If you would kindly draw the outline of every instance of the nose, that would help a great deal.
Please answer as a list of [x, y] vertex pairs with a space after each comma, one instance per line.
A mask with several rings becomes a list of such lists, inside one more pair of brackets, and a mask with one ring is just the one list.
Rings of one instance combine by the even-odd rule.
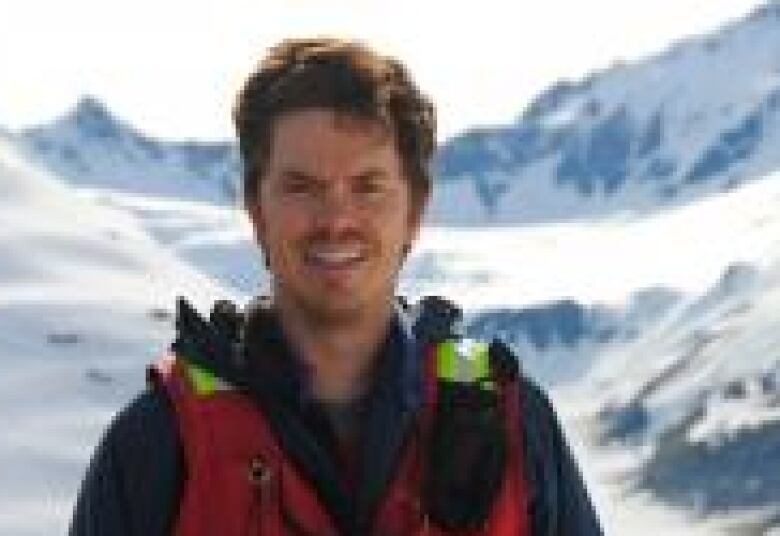
[[316, 225], [321, 230], [327, 230], [329, 235], [339, 235], [348, 230], [353, 230], [359, 227], [360, 223], [359, 213], [360, 211], [350, 190], [343, 184], [334, 184], [322, 190], [315, 216]]

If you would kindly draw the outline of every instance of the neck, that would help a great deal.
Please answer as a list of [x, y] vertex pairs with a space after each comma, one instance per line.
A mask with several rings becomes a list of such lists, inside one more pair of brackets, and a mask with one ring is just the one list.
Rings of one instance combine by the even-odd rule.
[[318, 315], [307, 314], [305, 310], [281, 299], [275, 299], [275, 305], [285, 337], [302, 361], [307, 370], [313, 396], [323, 402], [346, 403], [356, 400], [367, 392], [371, 384], [380, 347], [386, 339], [394, 308], [390, 299], [373, 310], [362, 310], [358, 313], [329, 322]]

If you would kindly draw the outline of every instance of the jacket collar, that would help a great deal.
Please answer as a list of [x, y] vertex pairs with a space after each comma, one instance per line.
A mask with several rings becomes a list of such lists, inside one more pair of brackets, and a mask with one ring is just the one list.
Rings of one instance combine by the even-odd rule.
[[[264, 389], [269, 389], [275, 396], [301, 410], [313, 402], [306, 369], [285, 337], [278, 318], [273, 309], [264, 304], [260, 305], [253, 303], [247, 308], [244, 338], [248, 378], [251, 384], [253, 378], [258, 379]], [[418, 343], [413, 331], [413, 321], [399, 305], [395, 311], [384, 342], [379, 349], [377, 373], [371, 397], [381, 391], [392, 400], [396, 401], [404, 411], [413, 411], [420, 405], [422, 398], [422, 379], [423, 369], [420, 358], [423, 350]]]

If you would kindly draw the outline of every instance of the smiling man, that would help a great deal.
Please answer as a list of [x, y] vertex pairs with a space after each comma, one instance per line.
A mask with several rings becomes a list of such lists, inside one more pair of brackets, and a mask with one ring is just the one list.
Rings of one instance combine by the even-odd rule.
[[392, 297], [400, 264], [419, 227], [426, 190], [419, 178], [414, 187], [404, 179], [405, 174], [390, 126], [371, 119], [317, 106], [288, 112], [276, 119], [266, 168], [255, 198], [246, 202], [259, 241], [267, 255], [274, 280], [275, 305], [285, 333], [311, 372], [312, 390], [325, 399], [350, 399], [360, 390], [371, 383], [369, 377], [374, 354], [384, 338], [393, 312]]
[[394, 297], [399, 270], [417, 235], [430, 189], [429, 165], [435, 145], [434, 108], [412, 81], [402, 64], [349, 40], [287, 40], [273, 48], [239, 93], [235, 118], [244, 169], [244, 202], [272, 279], [272, 296], [256, 299], [241, 312], [228, 302], [217, 302], [207, 322], [180, 299], [176, 339], [164, 357], [150, 369], [149, 388], [117, 416], [99, 446], [83, 482], [70, 534], [323, 535], [491, 534], [533, 536], [602, 534], [594, 512], [552, 409], [544, 395], [518, 371], [517, 362], [504, 344], [465, 340], [457, 332], [458, 309], [444, 300], [430, 297], [411, 307]]

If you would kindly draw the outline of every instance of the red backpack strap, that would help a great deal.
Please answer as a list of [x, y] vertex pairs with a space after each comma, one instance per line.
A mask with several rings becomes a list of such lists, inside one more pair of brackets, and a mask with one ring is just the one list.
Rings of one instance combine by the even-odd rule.
[[523, 398], [518, 377], [516, 377], [507, 381], [502, 390], [502, 404], [504, 408], [507, 434], [507, 443], [509, 455], [507, 461], [507, 472], [510, 477], [505, 479], [504, 486], [505, 490], [496, 506], [496, 524], [493, 528], [491, 534], [512, 535], [531, 535], [529, 480], [526, 474], [525, 463], [526, 455], [524, 442], [525, 428], [523, 418]]
[[[197, 404], [191, 388], [187, 383], [183, 364], [174, 353], [168, 353], [147, 368], [147, 380], [150, 385], [163, 391], [168, 398], [175, 412], [178, 435], [183, 454], [185, 470], [185, 483], [180, 501], [179, 513], [176, 524], [176, 534], [180, 535], [197, 534], [199, 530], [204, 534], [217, 533], [220, 529], [220, 522], [205, 502], [205, 495], [198, 491], [214, 480], [214, 475], [208, 469], [209, 465], [205, 463], [203, 449], [207, 448], [202, 437], [203, 425], [199, 422]], [[190, 485], [190, 472], [197, 470], [197, 486]], [[194, 511], [199, 511], [198, 516], [192, 515]]]
[[244, 395], [225, 384], [218, 383], [203, 370], [196, 367], [192, 370], [185, 359], [169, 354], [148, 368], [148, 378], [151, 383], [163, 389], [174, 407], [178, 432], [183, 452], [186, 475], [174, 534], [182, 536], [213, 534], [244, 534], [260, 525], [274, 534], [281, 534], [281, 517], [268, 512], [279, 505], [275, 496], [276, 478], [281, 472], [282, 456], [261, 414]]

